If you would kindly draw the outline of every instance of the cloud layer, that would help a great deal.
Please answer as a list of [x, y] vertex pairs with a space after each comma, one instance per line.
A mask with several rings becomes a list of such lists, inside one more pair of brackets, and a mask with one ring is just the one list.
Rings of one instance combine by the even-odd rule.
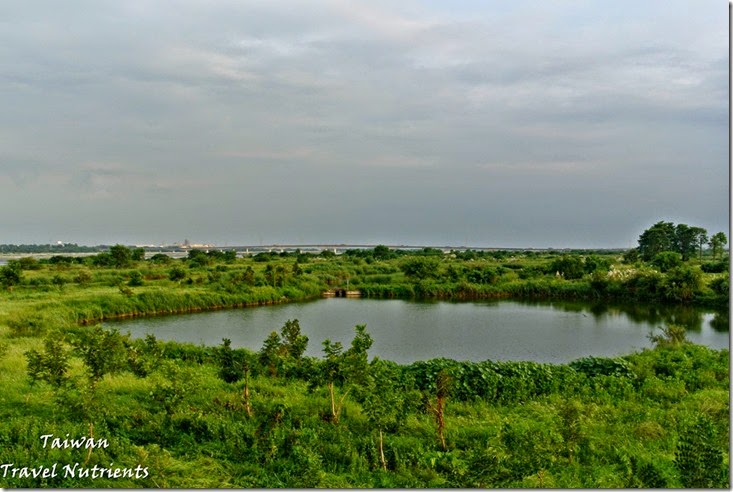
[[657, 220], [683, 221], [716, 231], [728, 229], [727, 115], [728, 76], [726, 6], [715, 1], [581, 2], [495, 2], [181, 1], [169, 2], [5, 2], [0, 50], [0, 242], [156, 243], [189, 240], [222, 244], [366, 242], [522, 247], [632, 247], [639, 233]]

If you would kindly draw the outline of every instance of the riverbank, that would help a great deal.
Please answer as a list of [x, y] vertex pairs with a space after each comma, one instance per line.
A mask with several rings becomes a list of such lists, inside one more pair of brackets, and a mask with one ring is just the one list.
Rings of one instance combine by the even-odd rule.
[[581, 260], [598, 268], [568, 278], [557, 269], [569, 261], [567, 255], [536, 254], [469, 257], [416, 255], [377, 260], [370, 257], [263, 254], [243, 259], [199, 252], [183, 259], [173, 259], [164, 255], [156, 255], [147, 260], [128, 260], [116, 266], [108, 253], [79, 257], [21, 258], [14, 263], [18, 277], [0, 293], [0, 318], [17, 334], [37, 334], [44, 330], [88, 324], [110, 319], [195, 312], [307, 300], [332, 292], [380, 299], [469, 300], [496, 299], [613, 301], [678, 304], [688, 304], [717, 309], [724, 309], [729, 303], [727, 274], [704, 273], [694, 265], [662, 273], [642, 264], [625, 264], [616, 257], [588, 256]]

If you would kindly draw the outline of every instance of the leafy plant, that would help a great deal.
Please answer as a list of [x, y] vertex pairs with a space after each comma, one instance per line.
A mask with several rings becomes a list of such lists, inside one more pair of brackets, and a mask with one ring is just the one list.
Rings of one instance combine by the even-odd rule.
[[728, 469], [724, 466], [723, 455], [717, 443], [715, 427], [709, 418], [703, 414], [697, 416], [693, 423], [684, 428], [680, 435], [675, 456], [675, 464], [680, 474], [680, 479], [683, 487], [690, 488], [730, 488]]
[[69, 352], [65, 347], [58, 334], [50, 334], [44, 340], [44, 348], [41, 352], [34, 349], [29, 350], [25, 354], [28, 364], [27, 372], [32, 383], [41, 380], [57, 388], [65, 384], [69, 379], [67, 372], [69, 367]]

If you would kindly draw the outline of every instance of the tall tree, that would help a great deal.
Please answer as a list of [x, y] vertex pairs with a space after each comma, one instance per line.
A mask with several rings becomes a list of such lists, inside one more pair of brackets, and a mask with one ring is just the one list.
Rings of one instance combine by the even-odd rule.
[[675, 228], [675, 240], [674, 242], [675, 248], [682, 256], [683, 261], [687, 261], [695, 250], [697, 245], [696, 239], [698, 234], [697, 228], [693, 228], [686, 224], [678, 224]]
[[639, 254], [644, 261], [649, 261], [654, 258], [657, 254], [663, 251], [673, 251], [678, 250], [676, 247], [676, 230], [673, 223], [660, 221], [642, 233], [638, 240], [638, 248]]
[[705, 229], [698, 227], [693, 227], [695, 238], [699, 251], [699, 259], [702, 263], [702, 255], [703, 245], [707, 243], [708, 241], [707, 231]]
[[302, 358], [302, 356], [306, 349], [309, 340], [306, 335], [302, 335], [298, 319], [287, 320], [281, 330], [281, 335], [282, 339], [281, 346], [281, 351], [284, 356], [290, 357], [296, 361]]
[[726, 235], [722, 232], [718, 232], [712, 236], [709, 240], [709, 245], [712, 250], [713, 258], [716, 259], [718, 255], [721, 251], [723, 247], [727, 244], [727, 239]]

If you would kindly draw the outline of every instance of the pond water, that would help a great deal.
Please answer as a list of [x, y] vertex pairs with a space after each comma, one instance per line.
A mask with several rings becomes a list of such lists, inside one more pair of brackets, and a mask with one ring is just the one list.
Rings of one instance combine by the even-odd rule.
[[586, 356], [620, 356], [652, 345], [647, 337], [651, 330], [672, 323], [685, 325], [690, 341], [716, 348], [729, 348], [729, 323], [727, 311], [719, 313], [691, 308], [651, 306], [613, 306], [586, 303], [498, 301], [490, 302], [425, 302], [338, 298], [330, 298], [316, 301], [172, 316], [145, 318], [104, 323], [136, 338], [150, 333], [163, 340], [174, 340], [214, 346], [221, 344], [223, 338], [230, 338], [233, 346], [259, 350], [269, 333], [280, 329], [288, 319], [298, 319], [303, 333], [310, 338], [306, 355], [323, 356], [321, 341], [328, 339], [350, 346], [356, 324], [365, 324], [374, 342], [369, 354], [403, 364], [440, 357], [462, 360], [525, 360], [560, 363]]

